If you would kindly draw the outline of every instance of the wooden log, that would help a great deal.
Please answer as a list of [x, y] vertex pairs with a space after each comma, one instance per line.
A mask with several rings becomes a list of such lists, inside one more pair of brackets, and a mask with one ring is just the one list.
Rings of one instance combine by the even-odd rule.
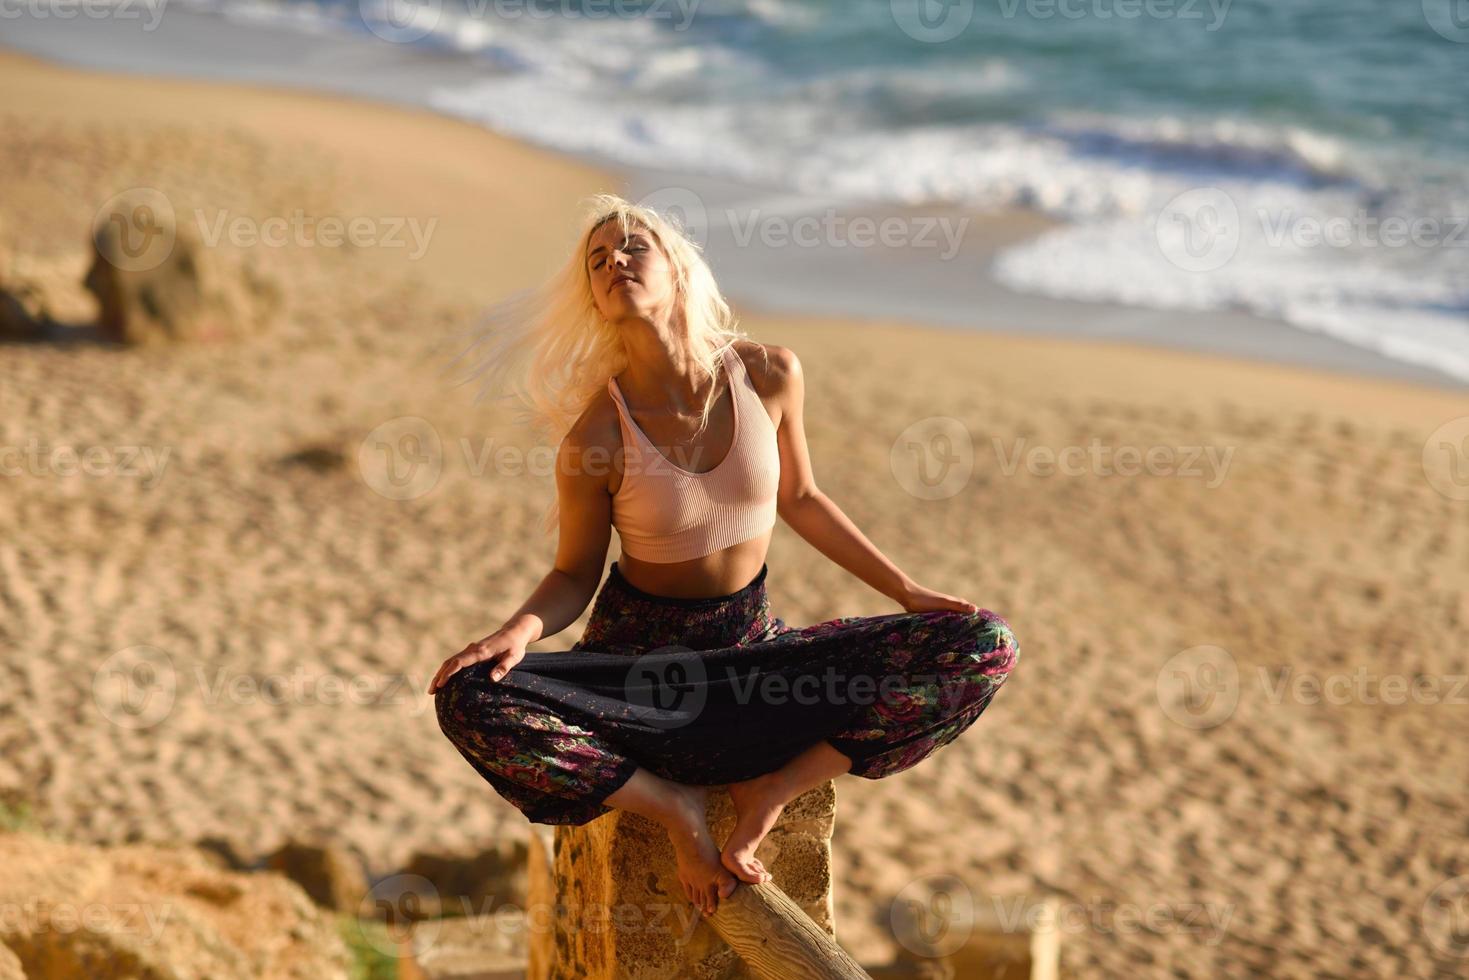
[[730, 896], [721, 901], [715, 913], [705, 919], [757, 977], [767, 980], [872, 980], [865, 970], [782, 891], [771, 882], [752, 884], [741, 882]]

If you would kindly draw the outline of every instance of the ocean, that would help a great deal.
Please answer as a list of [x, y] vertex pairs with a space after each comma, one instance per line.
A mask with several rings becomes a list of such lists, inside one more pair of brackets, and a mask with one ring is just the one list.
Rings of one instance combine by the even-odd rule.
[[456, 66], [404, 97], [527, 141], [627, 168], [653, 168], [760, 187], [766, 208], [810, 211], [813, 200], [858, 209], [894, 207], [908, 214], [1031, 211], [1054, 221], [1043, 232], [987, 253], [982, 274], [1015, 294], [1160, 311], [1242, 313], [1469, 381], [1469, 4], [1462, 0], [1275, 0], [897, 0], [866, 3], [778, 0], [631, 3], [620, 0], [364, 0], [360, 2], [179, 0], [192, 13], [314, 37], [353, 38], [364, 51]]

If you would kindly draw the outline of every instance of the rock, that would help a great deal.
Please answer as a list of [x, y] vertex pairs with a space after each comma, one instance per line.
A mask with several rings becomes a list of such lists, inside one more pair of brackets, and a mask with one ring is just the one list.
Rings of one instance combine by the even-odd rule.
[[317, 844], [291, 841], [281, 846], [266, 859], [266, 868], [280, 872], [299, 885], [321, 907], [356, 915], [369, 889], [361, 863], [341, 845], [331, 843]]
[[61, 842], [25, 832], [0, 832], [0, 907], [12, 912], [0, 917], [0, 941], [16, 954], [27, 976], [61, 980], [177, 980], [182, 977], [209, 977], [213, 980], [252, 980], [265, 976], [298, 980], [347, 980], [354, 964], [333, 917], [319, 910], [297, 885], [279, 876], [220, 871], [193, 848], [134, 844], [107, 848]]
[[491, 915], [458, 916], [415, 923], [409, 947], [413, 962], [426, 980], [522, 980], [526, 974], [526, 931], [525, 912], [520, 909], [505, 908]]
[[319, 473], [323, 473], [342, 470], [348, 466], [348, 458], [345, 450], [339, 445], [327, 443], [320, 443], [305, 446], [281, 458], [281, 463], [289, 467], [301, 467]]
[[[650, 819], [616, 809], [581, 826], [531, 826], [537, 844], [532, 848], [527, 977], [538, 980], [569, 975], [588, 980], [718, 976], [726, 980], [749, 980], [753, 975], [683, 894], [672, 847], [664, 830]], [[831, 842], [835, 821], [835, 783], [828, 781], [792, 799], [756, 852], [778, 888], [828, 936], [837, 939], [832, 895]], [[716, 843], [724, 841], [734, 827], [735, 813], [727, 792], [721, 788], [708, 792], [708, 825]]]
[[42, 332], [41, 325], [32, 318], [21, 299], [13, 295], [0, 284], [0, 340], [24, 340], [36, 338]]
[[196, 841], [194, 846], [215, 865], [225, 870], [252, 870], [256, 863], [245, 856], [245, 852], [237, 842], [229, 838], [220, 836], [210, 836]]
[[486, 915], [509, 903], [524, 905], [528, 894], [527, 876], [528, 840], [523, 839], [500, 844], [468, 857], [432, 852], [415, 853], [404, 870], [405, 874], [418, 875], [430, 882], [437, 891], [438, 907], [434, 908], [432, 902], [424, 902], [424, 912], [431, 916]]
[[239, 338], [259, 329], [280, 310], [280, 290], [248, 264], [235, 276], [223, 276], [214, 254], [203, 246], [190, 224], [176, 222], [170, 201], [157, 191], [139, 191], [116, 200], [99, 219], [92, 234], [92, 263], [83, 283], [99, 302], [98, 327], [104, 338], [122, 343], [142, 345]]

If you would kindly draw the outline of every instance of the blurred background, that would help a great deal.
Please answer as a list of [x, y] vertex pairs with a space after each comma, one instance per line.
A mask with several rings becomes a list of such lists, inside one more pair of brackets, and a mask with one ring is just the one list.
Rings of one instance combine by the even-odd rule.
[[[840, 779], [830, 873], [838, 940], [878, 976], [977, 975], [986, 929], [1026, 940], [1031, 928], [996, 912], [1058, 901], [1060, 976], [1460, 977], [1469, 962], [1469, 851], [1463, 785], [1469, 715], [1469, 14], [1463, 0], [1153, 0], [629, 1], [0, 0], [0, 655], [0, 842], [13, 873], [0, 898], [1, 953], [25, 976], [98, 976], [87, 963], [143, 962], [158, 976], [470, 976], [375, 913], [463, 919], [526, 902], [527, 825], [444, 741], [423, 688], [444, 658], [500, 626], [551, 568], [556, 539], [541, 532], [555, 447], [461, 376], [488, 307], [551, 274], [574, 247], [582, 198], [611, 190], [670, 214], [700, 246], [750, 337], [795, 350], [807, 375], [807, 433], [818, 483], [886, 554], [922, 584], [971, 599], [1008, 619], [1023, 647], [1016, 673], [973, 731], [916, 768], [885, 780]], [[896, 608], [781, 524], [770, 553], [772, 605], [791, 624]], [[96, 931], [62, 928], [60, 909], [167, 909], [211, 941], [196, 949], [162, 918]], [[478, 963], [524, 961], [524, 936], [482, 926], [438, 940]], [[943, 956], [901, 926], [914, 906], [931, 915]], [[531, 649], [567, 649], [585, 619]], [[263, 882], [280, 869], [313, 901]]]

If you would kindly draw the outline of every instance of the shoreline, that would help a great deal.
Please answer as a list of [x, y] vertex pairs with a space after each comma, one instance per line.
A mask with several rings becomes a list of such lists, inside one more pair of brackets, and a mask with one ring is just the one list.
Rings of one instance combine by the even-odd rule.
[[[711, 221], [707, 255], [731, 303], [763, 316], [842, 317], [855, 321], [906, 321], [918, 327], [1135, 344], [1151, 350], [1181, 350], [1349, 375], [1402, 381], [1446, 391], [1469, 391], [1469, 381], [1277, 320], [1242, 312], [1170, 310], [1071, 300], [1019, 293], [996, 281], [987, 268], [995, 251], [1060, 223], [1033, 212], [980, 213], [955, 206], [922, 210], [922, 216], [964, 226], [961, 252], [942, 262], [917, 249], [768, 247], [735, 245], [720, 221]], [[213, 84], [252, 85], [260, 89], [347, 100], [426, 113], [485, 131], [539, 154], [617, 177], [625, 196], [637, 200], [656, 192], [662, 199], [681, 200], [693, 193], [704, 213], [767, 218], [782, 228], [812, 216], [816, 209], [787, 189], [754, 187], [724, 178], [632, 167], [583, 153], [573, 153], [498, 132], [429, 104], [433, 91], [470, 82], [486, 70], [471, 57], [446, 52], [424, 53], [408, 45], [384, 45], [335, 34], [310, 35], [254, 21], [237, 21], [194, 10], [177, 10], [150, 34], [121, 30], [104, 22], [69, 21], [63, 26], [32, 18], [13, 21], [0, 50], [73, 70]], [[847, 218], [912, 220], [915, 208], [832, 200], [818, 210]], [[295, 63], [310, 58], [310, 72]]]

